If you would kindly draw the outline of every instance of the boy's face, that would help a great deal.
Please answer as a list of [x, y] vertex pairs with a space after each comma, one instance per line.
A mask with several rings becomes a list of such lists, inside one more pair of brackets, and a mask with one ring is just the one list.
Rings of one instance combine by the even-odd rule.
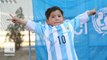
[[46, 20], [49, 25], [54, 26], [62, 24], [64, 19], [63, 16], [59, 10], [55, 10], [57, 11], [54, 11], [50, 14], [49, 19]]

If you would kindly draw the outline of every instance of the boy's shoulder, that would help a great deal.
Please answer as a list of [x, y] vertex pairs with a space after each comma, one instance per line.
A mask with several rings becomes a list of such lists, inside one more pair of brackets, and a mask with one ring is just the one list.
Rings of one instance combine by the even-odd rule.
[[69, 22], [71, 20], [69, 19], [65, 19], [64, 22]]

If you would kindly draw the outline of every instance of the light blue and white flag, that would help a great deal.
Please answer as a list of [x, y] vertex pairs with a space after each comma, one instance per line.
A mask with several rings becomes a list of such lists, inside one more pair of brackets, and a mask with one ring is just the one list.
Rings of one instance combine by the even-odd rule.
[[[107, 56], [106, 58], [107, 52], [107, 46], [106, 48], [107, 44], [107, 16], [106, 18], [107, 14], [107, 1], [105, 0], [32, 0], [33, 4], [33, 8], [34, 20], [35, 22], [39, 22], [44, 23], [46, 18], [45, 15], [45, 13], [46, 9], [52, 6], [57, 6], [61, 8], [64, 12], [64, 17], [68, 19], [71, 19], [80, 14], [86, 11], [87, 10], [94, 9], [95, 7], [97, 11], [96, 15], [92, 16], [90, 16], [89, 22], [84, 24], [85, 25], [80, 25], [80, 29], [75, 30], [75, 46], [76, 50], [79, 60], [107, 60]], [[36, 43], [35, 47], [36, 51], [36, 59], [39, 60], [47, 60], [48, 56], [47, 57], [47, 52], [45, 43], [41, 37], [40, 35], [36, 35], [37, 39], [34, 40], [36, 40], [35, 44]]]

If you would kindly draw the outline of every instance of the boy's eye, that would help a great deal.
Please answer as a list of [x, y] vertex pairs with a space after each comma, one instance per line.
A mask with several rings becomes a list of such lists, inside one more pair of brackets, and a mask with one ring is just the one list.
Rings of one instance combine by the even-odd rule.
[[[56, 16], [51, 16], [51, 18], [55, 18]], [[61, 17], [61, 15], [59, 15], [56, 17]]]
[[60, 15], [57, 17], [62, 17]]
[[55, 18], [55, 16], [52, 16], [52, 18]]

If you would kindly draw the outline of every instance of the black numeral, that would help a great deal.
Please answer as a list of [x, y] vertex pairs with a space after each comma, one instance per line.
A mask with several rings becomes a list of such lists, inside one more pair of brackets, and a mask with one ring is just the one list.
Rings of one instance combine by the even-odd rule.
[[65, 44], [66, 42], [65, 36], [63, 34], [62, 36], [58, 36], [59, 44]]

